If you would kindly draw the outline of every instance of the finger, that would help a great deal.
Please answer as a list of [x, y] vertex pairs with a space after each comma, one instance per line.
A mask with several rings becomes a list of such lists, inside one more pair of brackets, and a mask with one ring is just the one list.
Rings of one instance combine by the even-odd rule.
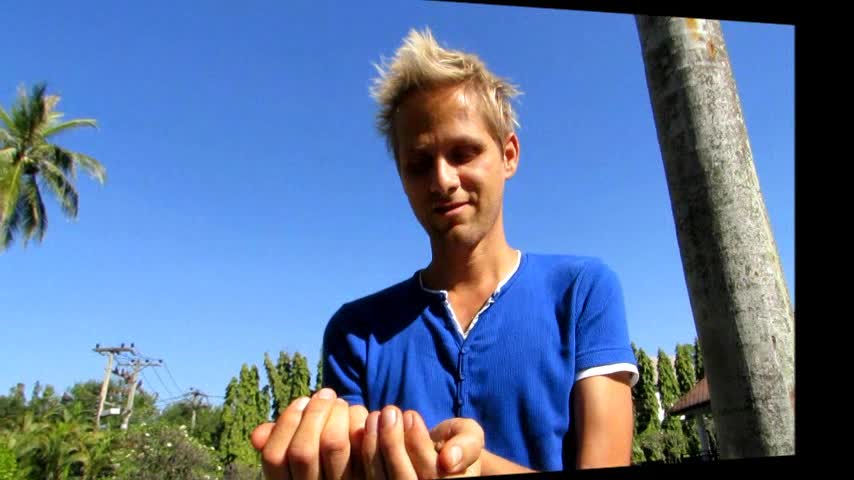
[[383, 461], [378, 450], [378, 427], [380, 412], [376, 411], [371, 413], [367, 416], [362, 445], [362, 462], [367, 480], [385, 480], [386, 476], [384, 470]]
[[408, 455], [418, 478], [423, 479], [440, 478], [437, 466], [437, 459], [438, 455], [433, 441], [423, 419], [417, 412], [410, 410], [403, 414], [405, 444]]
[[338, 480], [350, 478], [349, 469], [349, 460], [351, 449], [349, 438], [349, 431], [350, 425], [348, 404], [338, 397], [334, 402], [330, 415], [320, 437], [320, 452], [323, 468], [323, 478], [330, 480]]
[[286, 453], [287, 463], [291, 474], [297, 479], [320, 479], [321, 472], [319, 444], [321, 434], [326, 424], [334, 404], [335, 394], [331, 389], [322, 389], [313, 396], [303, 412], [302, 418], [298, 428], [294, 434]]
[[379, 450], [385, 466], [385, 471], [390, 478], [397, 480], [416, 480], [417, 476], [406, 450], [402, 414], [398, 408], [392, 405], [384, 408], [381, 413], [378, 428], [378, 438]]
[[268, 423], [263, 423], [255, 428], [252, 433], [250, 438], [253, 446], [258, 452], [262, 451], [268, 440], [276, 424], [272, 422], [266, 422]]
[[365, 479], [366, 475], [362, 459], [362, 454], [363, 450], [362, 446], [365, 433], [366, 421], [369, 414], [368, 410], [362, 405], [354, 405], [349, 408], [350, 429], [349, 427], [350, 448], [351, 452], [350, 459], [350, 473], [354, 479]]
[[485, 443], [483, 430], [477, 422], [471, 419], [463, 418], [453, 418], [445, 421], [436, 426], [430, 434], [433, 441], [441, 444], [439, 451], [438, 464], [443, 473], [459, 473], [463, 472], [476, 461], [480, 458]]
[[309, 397], [301, 397], [290, 404], [279, 416], [262, 450], [262, 468], [266, 479], [288, 479], [286, 460], [286, 456], [291, 440], [299, 425], [302, 417], [302, 413], [309, 401]]

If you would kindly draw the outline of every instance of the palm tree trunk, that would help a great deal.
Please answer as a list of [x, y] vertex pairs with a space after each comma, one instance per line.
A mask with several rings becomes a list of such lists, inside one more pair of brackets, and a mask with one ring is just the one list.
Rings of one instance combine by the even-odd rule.
[[757, 178], [742, 112], [720, 24], [709, 20], [638, 16], [636, 20], [657, 133], [664, 164], [683, 267], [700, 344], [704, 354], [714, 420], [723, 458], [753, 457], [794, 454], [794, 412], [791, 398], [794, 391], [794, 318], [777, 250]]

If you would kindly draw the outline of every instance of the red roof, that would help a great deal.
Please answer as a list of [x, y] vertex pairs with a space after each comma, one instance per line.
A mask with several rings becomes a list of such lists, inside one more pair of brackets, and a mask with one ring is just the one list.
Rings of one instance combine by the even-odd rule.
[[710, 403], [708, 384], [705, 377], [704, 377], [671, 407], [669, 413], [671, 415], [678, 415], [697, 408], [708, 406]]

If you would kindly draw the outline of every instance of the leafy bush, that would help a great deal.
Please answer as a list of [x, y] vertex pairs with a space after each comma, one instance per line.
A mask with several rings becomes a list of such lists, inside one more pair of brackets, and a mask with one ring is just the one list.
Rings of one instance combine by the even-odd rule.
[[140, 426], [127, 432], [125, 436], [119, 439], [112, 457], [116, 471], [112, 479], [117, 480], [203, 480], [222, 478], [222, 468], [217, 462], [214, 449], [203, 445], [197, 440], [189, 436], [185, 427], [176, 427], [160, 424]]

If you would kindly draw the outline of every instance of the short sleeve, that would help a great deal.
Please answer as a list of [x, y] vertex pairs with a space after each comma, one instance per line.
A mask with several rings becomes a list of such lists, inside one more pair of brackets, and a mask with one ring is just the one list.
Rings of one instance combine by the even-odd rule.
[[365, 342], [355, 327], [356, 323], [351, 311], [344, 304], [333, 316], [325, 329], [322, 346], [323, 358], [323, 386], [333, 389], [339, 397], [351, 404], [365, 405], [363, 390], [366, 352]]
[[632, 349], [628, 329], [622, 288], [617, 273], [600, 261], [596, 260], [589, 263], [580, 275], [575, 298], [575, 311], [578, 312], [576, 324], [576, 379], [624, 371], [632, 372], [632, 386], [638, 381], [637, 362]]

